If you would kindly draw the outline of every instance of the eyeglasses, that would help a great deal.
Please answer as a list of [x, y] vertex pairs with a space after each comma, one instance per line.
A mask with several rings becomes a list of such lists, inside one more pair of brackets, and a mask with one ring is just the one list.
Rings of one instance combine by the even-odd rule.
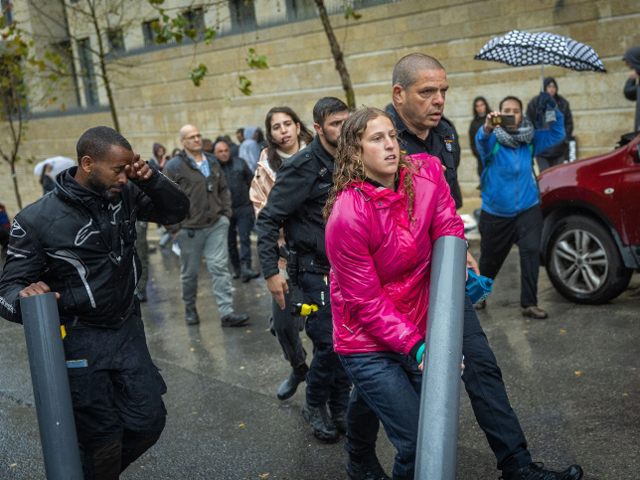
[[190, 140], [201, 139], [202, 137], [201, 133], [187, 137], [182, 137], [186, 140]]

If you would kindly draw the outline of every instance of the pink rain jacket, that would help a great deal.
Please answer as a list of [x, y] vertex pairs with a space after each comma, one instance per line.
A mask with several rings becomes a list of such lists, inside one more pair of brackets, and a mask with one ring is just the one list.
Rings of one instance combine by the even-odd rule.
[[426, 329], [432, 252], [432, 246], [437, 238], [448, 235], [464, 238], [463, 222], [458, 215], [438, 158], [423, 153], [408, 158], [419, 168], [413, 173], [414, 199], [413, 221], [409, 219], [403, 183], [406, 170], [400, 171], [400, 185], [397, 192], [365, 182], [353, 183], [338, 195], [326, 227], [326, 249], [331, 265], [331, 300], [333, 319], [334, 350], [340, 354], [355, 354], [382, 351], [391, 351], [407, 354], [417, 342], [425, 337]]

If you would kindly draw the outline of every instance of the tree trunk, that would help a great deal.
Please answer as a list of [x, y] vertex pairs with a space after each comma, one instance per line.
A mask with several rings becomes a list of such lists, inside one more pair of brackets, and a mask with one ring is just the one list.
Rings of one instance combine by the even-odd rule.
[[15, 167], [15, 161], [14, 161], [10, 163], [12, 182], [13, 180], [14, 190], [19, 210], [22, 210], [22, 203], [20, 194], [19, 189]]
[[107, 69], [105, 59], [106, 54], [103, 47], [102, 32], [98, 23], [97, 15], [94, 4], [90, 0], [88, 3], [91, 11], [91, 15], [98, 42], [98, 46], [100, 66], [102, 77], [107, 95], [112, 119], [114, 125], [114, 129], [120, 133], [119, 123], [114, 99], [110, 83], [109, 75]]
[[315, 0], [320, 16], [324, 28], [329, 41], [336, 68], [340, 75], [348, 106], [350, 111], [356, 110], [355, 93], [353, 89], [349, 74], [345, 63], [343, 54], [339, 44], [335, 36], [324, 4], [324, 0]]

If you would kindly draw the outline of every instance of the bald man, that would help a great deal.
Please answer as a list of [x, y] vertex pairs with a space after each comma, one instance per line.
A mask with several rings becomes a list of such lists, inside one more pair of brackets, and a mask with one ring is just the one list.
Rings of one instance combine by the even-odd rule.
[[238, 327], [244, 325], [249, 319], [247, 315], [235, 314], [233, 308], [231, 279], [228, 267], [228, 256], [227, 241], [230, 219], [232, 215], [231, 200], [225, 177], [218, 162], [214, 156], [203, 150], [203, 139], [197, 127], [187, 124], [180, 129], [180, 141], [184, 149], [166, 163], [163, 173], [177, 184], [191, 200], [191, 208], [186, 219], [178, 224], [166, 226], [168, 232], [174, 235], [180, 248], [182, 298], [185, 306], [187, 325], [197, 325], [200, 321], [196, 306], [198, 270], [204, 255], [212, 281], [212, 289], [215, 296], [220, 314], [222, 327]]

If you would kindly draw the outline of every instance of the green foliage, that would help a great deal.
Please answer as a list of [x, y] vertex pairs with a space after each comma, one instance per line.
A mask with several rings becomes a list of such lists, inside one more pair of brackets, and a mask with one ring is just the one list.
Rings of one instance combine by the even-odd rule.
[[253, 83], [245, 76], [240, 74], [239, 79], [239, 89], [244, 95], [249, 96], [253, 93], [250, 87]]
[[253, 48], [248, 49], [248, 54], [246, 60], [250, 68], [255, 69], [261, 69], [259, 70], [270, 69], [266, 61], [266, 56], [262, 55], [258, 56], [256, 52]]
[[200, 86], [202, 80], [208, 71], [207, 67], [201, 63], [199, 65], [188, 73], [188, 78], [191, 79], [195, 86], [198, 87]]
[[347, 6], [345, 12], [345, 19], [347, 20], [351, 17], [355, 20], [361, 19], [362, 15], [357, 13], [351, 6]]

